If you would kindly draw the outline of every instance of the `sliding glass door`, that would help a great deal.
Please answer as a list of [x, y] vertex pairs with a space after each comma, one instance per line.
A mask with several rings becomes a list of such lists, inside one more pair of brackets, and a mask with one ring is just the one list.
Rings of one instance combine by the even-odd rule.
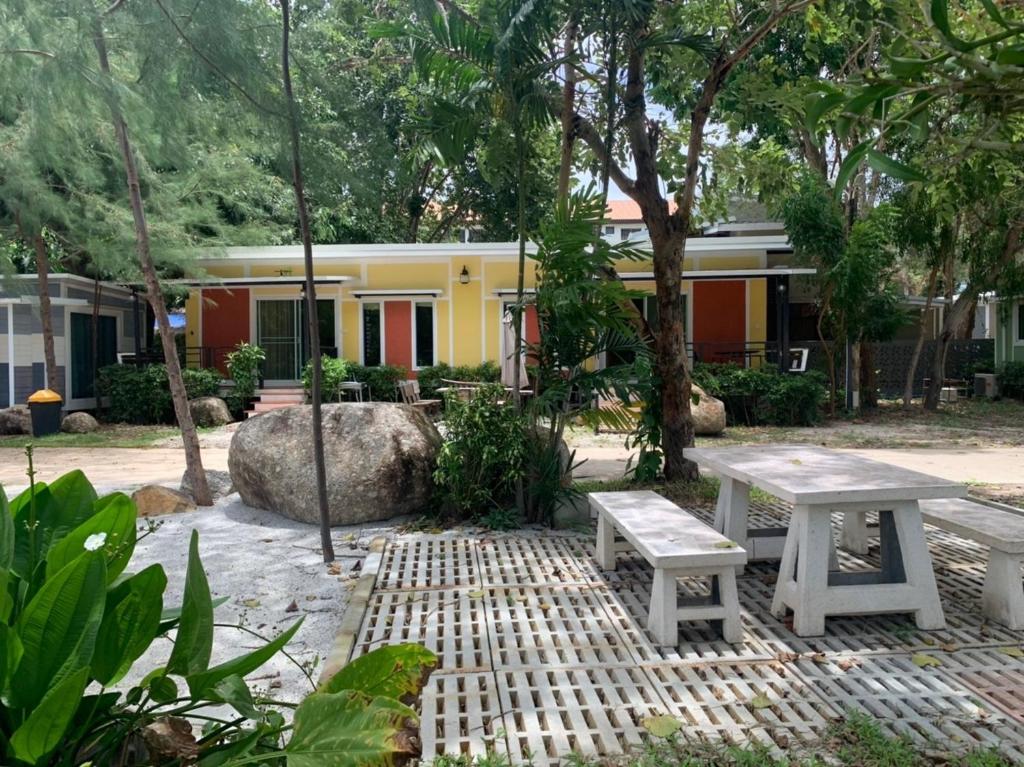
[[[264, 381], [268, 383], [292, 383], [301, 379], [303, 369], [310, 356], [307, 339], [305, 301], [301, 299], [258, 299], [257, 304], [257, 344], [267, 353], [263, 368]], [[335, 322], [335, 301], [329, 299], [317, 301], [317, 312], [319, 325], [321, 348], [324, 354], [336, 355]]]

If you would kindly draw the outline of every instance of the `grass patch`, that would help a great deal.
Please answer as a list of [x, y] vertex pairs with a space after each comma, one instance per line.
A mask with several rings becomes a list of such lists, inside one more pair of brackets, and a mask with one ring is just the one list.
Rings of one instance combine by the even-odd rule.
[[[905, 737], [892, 737], [882, 731], [877, 721], [865, 714], [853, 713], [832, 728], [824, 739], [812, 749], [804, 747], [773, 751], [764, 746], [738, 747], [720, 743], [690, 743], [676, 735], [654, 741], [625, 755], [593, 757], [576, 754], [566, 755], [561, 762], [572, 767], [825, 767], [830, 764], [845, 767], [927, 767], [931, 765], [946, 767], [1010, 767], [1013, 763], [993, 750], [964, 752], [942, 751], [940, 746], [931, 745], [926, 750]], [[506, 757], [491, 753], [476, 758], [465, 755], [437, 757], [433, 762], [434, 767], [511, 767]]]
[[140, 448], [151, 447], [155, 442], [180, 435], [178, 428], [164, 425], [145, 426], [116, 424], [103, 424], [97, 431], [87, 434], [59, 433], [43, 437], [33, 437], [29, 435], [10, 435], [0, 436], [0, 447], [22, 448], [30, 444], [38, 448]]

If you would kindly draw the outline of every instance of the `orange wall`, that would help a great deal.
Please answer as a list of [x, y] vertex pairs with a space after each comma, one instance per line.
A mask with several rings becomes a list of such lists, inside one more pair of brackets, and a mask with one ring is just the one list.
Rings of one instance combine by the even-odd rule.
[[226, 375], [227, 371], [224, 356], [240, 342], [250, 341], [249, 290], [245, 288], [223, 289], [204, 289], [202, 291], [202, 346], [215, 348], [212, 364]]
[[[746, 283], [742, 280], [698, 280], [693, 282], [693, 331], [691, 336], [697, 356], [703, 361], [718, 361], [724, 359], [713, 352], [716, 344], [735, 344], [742, 347], [746, 339]], [[701, 346], [705, 343], [709, 345], [702, 350]]]
[[412, 353], [412, 301], [384, 301], [384, 328], [385, 364], [402, 366], [411, 371], [413, 366]]

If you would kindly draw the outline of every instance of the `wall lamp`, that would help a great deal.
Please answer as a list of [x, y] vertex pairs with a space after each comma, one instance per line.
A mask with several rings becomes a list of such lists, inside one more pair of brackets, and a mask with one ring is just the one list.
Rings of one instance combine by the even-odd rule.
[[470, 275], [467, 267], [464, 265], [459, 275], [459, 282], [464, 285], [469, 284], [470, 280]]

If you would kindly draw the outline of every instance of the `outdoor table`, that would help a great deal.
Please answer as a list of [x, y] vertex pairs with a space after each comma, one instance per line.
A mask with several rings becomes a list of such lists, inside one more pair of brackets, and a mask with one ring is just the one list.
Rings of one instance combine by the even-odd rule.
[[[749, 447], [686, 449], [685, 457], [721, 476], [714, 527], [747, 550], [749, 559], [777, 559], [781, 548], [781, 565], [771, 612], [781, 618], [787, 607], [794, 611], [794, 632], [802, 636], [824, 634], [825, 616], [895, 612], [912, 612], [919, 629], [939, 629], [945, 626], [918, 502], [922, 499], [965, 497], [967, 486], [855, 455], [811, 446], [761, 446]], [[829, 567], [829, 553], [832, 548], [831, 512], [845, 513], [878, 512], [881, 565], [880, 571], [843, 572]], [[794, 505], [788, 528], [748, 529], [749, 493], [754, 485]]]

